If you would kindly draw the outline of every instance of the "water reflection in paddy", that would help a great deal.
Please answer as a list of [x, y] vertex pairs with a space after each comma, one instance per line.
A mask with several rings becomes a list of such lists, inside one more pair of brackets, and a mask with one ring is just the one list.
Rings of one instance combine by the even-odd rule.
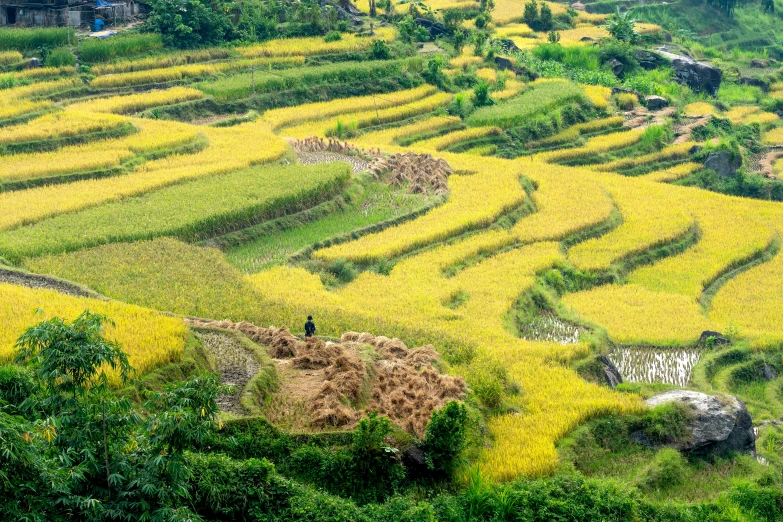
[[701, 350], [696, 348], [675, 348], [640, 346], [629, 347], [625, 346], [617, 346], [609, 353], [609, 357], [617, 367], [624, 381], [629, 382], [658, 383], [665, 383], [683, 387], [689, 384], [693, 368], [699, 359]]

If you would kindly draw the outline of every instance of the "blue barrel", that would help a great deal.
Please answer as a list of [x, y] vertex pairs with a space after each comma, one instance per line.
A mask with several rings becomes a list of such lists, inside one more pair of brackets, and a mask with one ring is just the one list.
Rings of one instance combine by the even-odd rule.
[[93, 32], [98, 32], [103, 30], [104, 26], [104, 21], [100, 19], [96, 19], [93, 24], [92, 28]]

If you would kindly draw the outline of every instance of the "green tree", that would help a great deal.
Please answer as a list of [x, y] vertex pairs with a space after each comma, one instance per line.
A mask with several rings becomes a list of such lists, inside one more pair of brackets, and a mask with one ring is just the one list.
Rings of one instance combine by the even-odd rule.
[[618, 6], [615, 13], [608, 17], [604, 26], [614, 39], [631, 44], [637, 43], [639, 39], [639, 34], [635, 28], [636, 19], [630, 16], [630, 12], [620, 13]]
[[542, 3], [539, 16], [537, 30], [542, 31], [550, 31], [553, 27], [553, 15], [551, 9], [548, 4]]
[[524, 7], [523, 20], [526, 24], [532, 28], [536, 23], [539, 19], [539, 9], [536, 0], [531, 0], [530, 2], [526, 3]]

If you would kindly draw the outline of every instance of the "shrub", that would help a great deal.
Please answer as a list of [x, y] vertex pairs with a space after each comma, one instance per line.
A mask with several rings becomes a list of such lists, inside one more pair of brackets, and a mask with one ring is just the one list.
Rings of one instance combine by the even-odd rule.
[[495, 102], [491, 98], [489, 92], [489, 85], [486, 81], [481, 81], [474, 87], [473, 92], [473, 102], [476, 107], [479, 107], [491, 105]]
[[459, 454], [465, 449], [467, 442], [468, 412], [464, 405], [452, 400], [441, 409], [433, 411], [430, 422], [427, 427], [426, 433], [423, 445], [428, 466], [435, 474], [449, 476], [455, 469]]
[[48, 67], [53, 67], [74, 66], [76, 63], [76, 56], [67, 48], [61, 47], [55, 49], [48, 54], [45, 61], [45, 65]]
[[390, 51], [388, 45], [382, 40], [376, 40], [373, 44], [370, 53], [371, 58], [375, 60], [384, 60], [390, 58]]
[[338, 41], [342, 39], [342, 36], [340, 32], [336, 31], [329, 31], [324, 37], [324, 41], [327, 42], [333, 42]]
[[0, 404], [6, 403], [14, 407], [20, 406], [24, 400], [31, 396], [37, 390], [37, 385], [29, 369], [13, 365], [0, 366]]
[[358, 271], [355, 266], [351, 262], [341, 258], [336, 260], [330, 264], [329, 271], [340, 281], [344, 283], [348, 283], [357, 277]]
[[677, 450], [670, 448], [666, 448], [659, 451], [655, 456], [654, 460], [646, 469], [638, 480], [638, 484], [642, 489], [651, 490], [669, 489], [680, 484], [684, 481], [686, 473], [686, 467], [684, 459]]
[[211, 519], [232, 520], [242, 520], [247, 512], [248, 504], [256, 504], [266, 500], [271, 478], [274, 473], [274, 466], [265, 459], [234, 460], [222, 454], [187, 454], [187, 461], [193, 472], [190, 482], [193, 505], [199, 514], [206, 515]]

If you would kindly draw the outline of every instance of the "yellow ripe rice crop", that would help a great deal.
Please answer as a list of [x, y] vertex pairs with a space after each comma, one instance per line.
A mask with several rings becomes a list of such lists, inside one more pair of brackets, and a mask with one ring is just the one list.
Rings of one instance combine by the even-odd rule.
[[587, 96], [590, 100], [597, 108], [604, 109], [608, 108], [609, 100], [612, 94], [612, 88], [595, 85], [581, 85]]
[[158, 56], [147, 57], [139, 59], [127, 60], [106, 64], [95, 65], [91, 68], [91, 72], [96, 75], [112, 74], [168, 67], [190, 63], [195, 63], [224, 58], [227, 58], [231, 53], [230, 49], [220, 48], [205, 49], [174, 53]]
[[779, 252], [773, 259], [732, 278], [718, 291], [713, 300], [710, 315], [711, 319], [723, 329], [736, 328], [743, 337], [757, 338], [752, 343], [761, 348], [775, 348], [783, 342], [783, 335], [781, 331], [781, 309], [783, 309], [783, 257]]
[[0, 143], [8, 144], [78, 135], [91, 132], [105, 131], [116, 127], [125, 124], [128, 120], [119, 116], [104, 114], [96, 114], [79, 111], [62, 111], [43, 116], [30, 121], [22, 125], [0, 128]]
[[[569, 250], [568, 257], [581, 270], [607, 270], [612, 263], [670, 241], [685, 234], [693, 225], [693, 218], [682, 208], [667, 201], [668, 186], [640, 181], [629, 183], [624, 179], [616, 180], [608, 178], [601, 183], [611, 195], [623, 218], [622, 224], [610, 232], [598, 238], [593, 238], [578, 244]], [[650, 201], [660, 202], [655, 211], [651, 210]]]
[[39, 101], [35, 102], [27, 100], [13, 100], [13, 103], [7, 103], [4, 99], [0, 103], [0, 119], [6, 119], [41, 110], [52, 106], [52, 102], [48, 101]]
[[694, 343], [703, 331], [712, 329], [712, 324], [702, 313], [695, 299], [686, 296], [656, 292], [637, 285], [620, 285], [612, 284], [565, 296], [561, 302], [579, 316], [590, 322], [603, 326], [614, 342], [626, 344], [673, 345]]
[[559, 240], [571, 234], [597, 225], [609, 219], [614, 208], [614, 204], [605, 191], [593, 178], [589, 171], [539, 163], [530, 164], [521, 159], [517, 161], [524, 174], [537, 184], [537, 190], [531, 195], [538, 211], [519, 220], [512, 229], [512, 233], [522, 242], [529, 242], [547, 240]]
[[[679, 255], [668, 257], [649, 266], [639, 268], [628, 275], [627, 282], [643, 286], [651, 290], [688, 296], [694, 299], [698, 298], [706, 286], [723, 274], [764, 250], [775, 237], [775, 229], [755, 208], [746, 205], [744, 201], [725, 198], [701, 198], [699, 192], [694, 192], [681, 202], [682, 207], [686, 205], [696, 220], [701, 233], [697, 243]], [[726, 215], [731, 215], [732, 219], [726, 219]], [[670, 204], [677, 205], [673, 199]]]
[[783, 177], [783, 158], [776, 160], [773, 166], [774, 168], [775, 175], [779, 178]]
[[371, 147], [371, 148], [395, 145], [396, 141], [408, 137], [412, 137], [422, 133], [433, 132], [453, 127], [460, 126], [462, 123], [460, 118], [455, 116], [431, 116], [411, 123], [395, 127], [364, 133], [357, 137], [351, 140], [355, 144], [364, 147]]
[[449, 65], [456, 68], [463, 68], [472, 65], [477, 65], [481, 64], [485, 61], [482, 57], [471, 54], [465, 53], [463, 50], [463, 54], [449, 60]]
[[762, 134], [762, 142], [768, 145], [783, 145], [783, 127], [778, 127]]
[[415, 143], [414, 147], [420, 149], [428, 149], [440, 151], [464, 141], [496, 135], [502, 133], [502, 129], [495, 127], [477, 127], [457, 131], [425, 140]]
[[319, 102], [300, 105], [293, 107], [285, 107], [266, 111], [262, 116], [263, 120], [269, 124], [274, 131], [285, 126], [343, 114], [348, 114], [377, 108], [381, 109], [407, 103], [421, 99], [438, 91], [434, 86], [424, 85], [416, 88], [388, 93], [376, 96], [361, 96], [337, 99], [325, 102]]
[[591, 43], [589, 40], [583, 41], [582, 38], [591, 38], [595, 40], [606, 38], [610, 36], [608, 32], [605, 28], [595, 26], [591, 24], [586, 24], [585, 26], [559, 31], [560, 37], [560, 41], [562, 45], [586, 45]]
[[[85, 180], [63, 185], [36, 188], [14, 192], [0, 193], [0, 207], [5, 210], [0, 216], [0, 230], [4, 230], [63, 213], [79, 210], [107, 202], [145, 193], [155, 189], [192, 179], [239, 170], [252, 165], [277, 159], [287, 151], [287, 144], [269, 132], [264, 124], [249, 123], [232, 127], [220, 128], [204, 127], [199, 129], [209, 141], [209, 147], [197, 153], [169, 156], [142, 164], [131, 174], [103, 179]], [[144, 133], [133, 137], [143, 140]], [[155, 137], [155, 141], [161, 141], [161, 137]], [[191, 127], [190, 132], [198, 130]]]
[[284, 56], [251, 60], [239, 60], [216, 63], [200, 63], [122, 73], [96, 77], [90, 84], [96, 88], [109, 88], [125, 86], [141, 85], [218, 75], [219, 73], [255, 67], [263, 68], [283, 64], [300, 65], [304, 63], [304, 56]]
[[295, 56], [305, 56], [343, 52], [352, 52], [364, 50], [370, 48], [376, 40], [387, 41], [393, 41], [397, 32], [392, 28], [380, 28], [375, 30], [375, 37], [362, 37], [351, 34], [343, 34], [341, 40], [326, 43], [322, 37], [290, 38], [271, 40], [260, 44], [237, 48], [238, 52], [246, 57], [256, 57]]
[[77, 72], [76, 68], [72, 66], [65, 66], [61, 67], [43, 67], [34, 69], [30, 69], [16, 73], [15, 72], [17, 78], [34, 78], [38, 79], [42, 78], [74, 74]]
[[21, 53], [17, 51], [4, 51], [0, 53], [0, 65], [7, 65], [15, 63], [22, 61], [23, 57]]
[[[117, 341], [129, 356], [129, 362], [142, 374], [162, 365], [180, 360], [187, 336], [187, 330], [182, 320], [166, 316], [148, 309], [116, 302], [70, 296], [46, 289], [32, 289], [0, 282], [0, 322], [4, 325], [0, 332], [0, 359], [7, 361], [14, 359], [14, 342], [28, 328], [39, 322], [55, 317], [63, 317], [71, 321], [85, 310], [107, 315], [117, 326], [106, 325], [107, 338]], [[119, 374], [108, 369], [109, 383], [114, 386], [120, 385]], [[43, 313], [35, 314], [39, 307]]]
[[[515, 22], [521, 21], [523, 17], [525, 1], [520, 0], [495, 0], [495, 8], [492, 12], [492, 18], [495, 24], [500, 26]], [[552, 2], [539, 2], [539, 6], [546, 4], [551, 8], [552, 14], [556, 16], [566, 12], [566, 8], [564, 4]]]
[[771, 85], [770, 89], [769, 96], [775, 99], [783, 99], [783, 82], [779, 82]]
[[93, 144], [68, 147], [53, 152], [20, 154], [8, 156], [0, 156], [0, 182], [14, 181], [47, 177], [85, 171], [91, 171], [118, 165], [123, 160], [130, 158], [134, 155], [129, 149], [113, 148], [101, 142], [99, 148]]
[[513, 23], [496, 28], [495, 35], [498, 38], [506, 38], [514, 36], [533, 38], [537, 38], [537, 36], [533, 30], [525, 23]]
[[624, 120], [623, 116], [611, 116], [611, 117], [589, 121], [571, 126], [557, 134], [540, 141], [535, 145], [545, 147], [573, 141], [579, 138], [582, 134], [586, 134], [603, 130], [608, 128], [621, 126]]
[[476, 71], [477, 77], [482, 80], [486, 81], [488, 83], [495, 83], [497, 80], [497, 70], [490, 68], [481, 68]]
[[93, 99], [68, 106], [68, 110], [88, 111], [93, 112], [124, 114], [138, 112], [154, 107], [171, 104], [203, 98], [203, 91], [186, 87], [174, 87], [169, 89], [148, 91], [144, 93], [129, 95], [115, 96], [104, 98]]
[[0, 156], [0, 181], [12, 181], [62, 175], [118, 166], [120, 162], [139, 153], [183, 145], [197, 137], [197, 130], [188, 125], [164, 120], [135, 120], [140, 132], [130, 136], [117, 139], [97, 141], [88, 144], [65, 147], [52, 152], [19, 154]]
[[650, 23], [636, 23], [635, 26], [638, 32], [643, 35], [655, 34], [661, 31], [662, 27], [658, 25]]
[[724, 113], [721, 117], [728, 118], [734, 125], [742, 125], [757, 122], [761, 124], [777, 121], [780, 118], [775, 114], [761, 111], [761, 108], [757, 106], [737, 106]]
[[47, 82], [41, 82], [12, 88], [3, 90], [3, 99], [6, 100], [10, 99], [29, 98], [40, 96], [84, 85], [79, 78], [68, 78], [65, 79]]
[[701, 169], [702, 165], [698, 163], [690, 162], [685, 162], [672, 167], [657, 171], [653, 171], [640, 177], [651, 181], [664, 182], [677, 180], [685, 177], [688, 175]]
[[696, 102], [686, 105], [683, 109], [683, 114], [686, 116], [695, 117], [707, 115], [718, 115], [719, 112], [715, 106], [709, 103], [705, 102]]
[[302, 138], [312, 136], [318, 136], [323, 137], [338, 125], [338, 120], [347, 125], [354, 126], [358, 129], [370, 126], [404, 120], [422, 114], [429, 112], [448, 103], [454, 97], [449, 93], [437, 93], [430, 96], [406, 104], [389, 107], [378, 111], [370, 110], [354, 113], [350, 113], [321, 121], [307, 122], [291, 127], [286, 128], [279, 134], [295, 138]]
[[642, 130], [632, 130], [630, 131], [623, 131], [597, 136], [589, 139], [584, 146], [541, 153], [534, 155], [532, 159], [536, 161], [554, 162], [561, 161], [565, 161], [602, 153], [632, 145], [638, 142], [642, 136]]
[[503, 212], [521, 203], [526, 196], [519, 182], [520, 171], [508, 168], [507, 161], [497, 161], [487, 158], [441, 153], [456, 171], [472, 171], [476, 174], [464, 175], [452, 175], [449, 179], [450, 196], [447, 202], [415, 220], [362, 237], [356, 240], [316, 251], [315, 257], [328, 260], [343, 258], [359, 261], [368, 261], [398, 255], [420, 246], [452, 236], [470, 228], [488, 224]]
[[588, 166], [589, 170], [594, 170], [607, 172], [625, 169], [649, 164], [661, 161], [668, 161], [685, 158], [689, 156], [689, 152], [695, 144], [695, 142], [685, 142], [680, 144], [670, 145], [659, 151], [647, 154], [641, 156], [624, 158], [601, 164]]
[[513, 97], [525, 90], [526, 84], [519, 80], [511, 78], [511, 79], [506, 80], [505, 85], [502, 90], [494, 91], [491, 92], [491, 97], [496, 100], [501, 100]]

